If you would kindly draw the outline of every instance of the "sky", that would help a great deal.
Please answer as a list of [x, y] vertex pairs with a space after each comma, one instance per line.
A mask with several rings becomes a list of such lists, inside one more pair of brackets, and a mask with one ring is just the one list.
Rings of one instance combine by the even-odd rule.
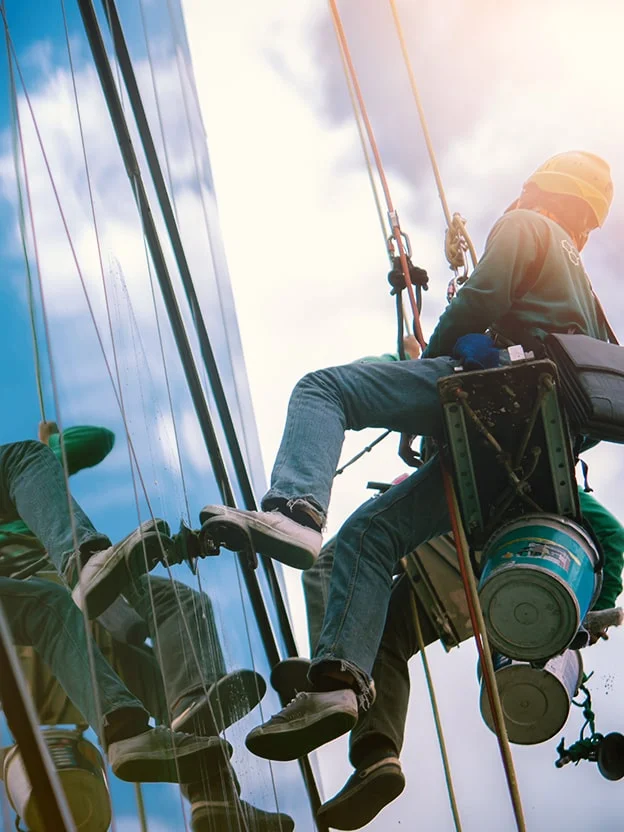
[[[97, 528], [118, 541], [152, 513], [167, 519], [176, 531], [181, 520], [198, 527], [199, 508], [221, 500], [144, 241], [134, 201], [75, 4], [66, 3], [68, 46], [60, 3], [24, 3], [7, 3], [7, 19], [19, 69], [17, 81], [21, 136], [15, 136], [20, 170], [22, 147], [27, 175], [20, 173], [26, 220], [20, 229], [14, 140], [9, 104], [9, 81], [5, 57], [0, 66], [0, 224], [2, 268], [0, 318], [5, 405], [0, 416], [1, 443], [36, 437], [41, 416], [34, 367], [24, 252], [25, 245], [34, 288], [34, 315], [39, 344], [44, 413], [63, 427], [100, 424], [116, 432], [116, 447], [98, 469], [81, 472], [72, 479], [72, 491]], [[172, 197], [190, 267], [198, 275], [197, 292], [207, 313], [207, 324], [241, 444], [258, 493], [265, 483], [218, 224], [213, 189], [193, 87], [178, 5], [145, 2], [119, 6], [134, 66]], [[210, 595], [227, 669], [254, 668], [267, 680], [270, 668], [237, 561], [227, 554], [201, 561], [195, 576], [184, 563], [172, 568], [174, 578]], [[297, 818], [300, 829], [313, 828], [308, 799], [297, 764], [276, 769], [245, 751], [245, 733], [279, 707], [276, 693], [269, 689], [261, 705], [225, 733], [234, 747], [233, 763], [242, 786], [243, 798], [270, 811], [277, 805]], [[178, 788], [149, 785], [143, 789], [149, 817], [155, 828], [188, 829], [189, 817]], [[136, 805], [132, 786], [110, 778], [118, 831], [136, 829]], [[199, 352], [192, 321], [157, 210], [154, 214], [196, 364]], [[268, 600], [267, 578], [259, 568], [257, 581]], [[205, 370], [198, 371], [214, 412]], [[275, 605], [267, 602], [268, 614], [275, 625]], [[223, 451], [226, 468], [232, 473], [231, 458]], [[127, 96], [121, 89], [122, 103], [128, 114]], [[1, 745], [9, 740], [1, 725]]]
[[[268, 472], [280, 438], [289, 393], [299, 377], [309, 370], [395, 349], [394, 307], [386, 280], [387, 261], [326, 3], [207, 4], [185, 0], [184, 9], [210, 154], [221, 223], [264, 460]], [[463, 214], [478, 252], [482, 251], [488, 229], [515, 197], [527, 176], [551, 154], [571, 149], [587, 149], [609, 160], [615, 185], [614, 205], [604, 228], [592, 235], [582, 259], [617, 333], [624, 333], [624, 302], [620, 287], [620, 230], [624, 213], [623, 102], [624, 78], [620, 42], [624, 14], [616, 0], [506, 3], [481, 2], [411, 3], [397, 3], [451, 210]], [[443, 253], [444, 220], [387, 3], [383, 0], [341, 0], [339, 7], [402, 227], [410, 235], [415, 263], [428, 269], [432, 285], [424, 297], [423, 326], [426, 339], [444, 307], [449, 272]], [[474, 647], [469, 643], [447, 655], [437, 645], [428, 651], [439, 698], [464, 830], [512, 830], [513, 822], [494, 738], [483, 725], [479, 714]], [[554, 769], [558, 737], [539, 747], [513, 749], [529, 829], [621, 829], [621, 785], [604, 781], [590, 764]], [[441, 832], [453, 829], [420, 662], [412, 661], [412, 702], [402, 760], [408, 784], [404, 794], [369, 825], [372, 831], [418, 827]], [[622, 632], [584, 653], [600, 731], [622, 730]], [[388, 439], [335, 482], [327, 531], [331, 534], [368, 495], [367, 480], [389, 480], [405, 469], [396, 456], [397, 438]], [[603, 444], [587, 455], [594, 494], [623, 521], [620, 486], [624, 459], [619, 447]], [[341, 739], [318, 753], [327, 796], [339, 791], [350, 771]], [[286, 569], [293, 614], [302, 650], [307, 642], [299, 576]], [[368, 431], [346, 439], [344, 460], [362, 448], [377, 434]], [[576, 739], [581, 722], [580, 712], [572, 708], [565, 739]]]
[[[183, 43], [174, 39], [181, 19], [168, 16], [175, 4], [133, 1], [119, 5], [144, 99], [175, 200], [177, 216], [205, 313], [227, 389], [259, 494], [280, 439], [288, 396], [298, 378], [309, 370], [395, 349], [394, 306], [386, 279], [388, 266], [326, 7], [310, 1], [223, 4], [184, 0], [184, 12], [201, 110], [198, 115]], [[219, 497], [175, 351], [146, 259], [136, 211], [73, 4], [68, 4], [73, 60], [98, 232], [96, 236], [59, 3], [7, 2], [9, 22], [77, 257], [72, 255], [25, 100], [20, 98], [57, 395], [44, 362], [45, 407], [62, 425], [103, 423], [117, 432], [116, 449], [97, 470], [74, 477], [73, 491], [97, 524], [118, 537], [146, 517], [147, 497], [154, 511], [174, 522]], [[623, 214], [622, 119], [621, 13], [615, 1], [556, 3], [450, 2], [398, 3], [451, 208], [465, 215], [478, 252], [492, 223], [517, 194], [522, 181], [547, 155], [579, 147], [602, 154], [612, 165], [616, 195], [610, 218], [589, 242], [583, 259], [617, 331], [624, 333], [618, 233]], [[427, 337], [444, 307], [449, 270], [443, 256], [443, 218], [385, 0], [342, 1], [341, 11], [403, 229], [410, 235], [415, 262], [429, 270], [432, 286], [424, 298], [423, 329]], [[496, 743], [479, 716], [475, 650], [467, 644], [447, 655], [436, 645], [430, 651], [464, 830], [513, 829]], [[3, 379], [12, 397], [0, 415], [1, 442], [33, 436], [39, 419], [16, 203], [15, 170], [5, 95], [0, 124], [0, 210], [4, 277], [0, 282]], [[555, 771], [555, 739], [541, 747], [513, 749], [529, 828], [620, 829], [620, 784], [607, 783], [590, 764]], [[377, 831], [419, 825], [435, 832], [453, 829], [419, 660], [413, 659], [412, 704], [402, 760], [408, 783], [405, 793], [369, 826]], [[200, 563], [200, 577], [212, 596], [228, 664], [269, 671], [232, 560], [221, 558]], [[299, 830], [312, 829], [295, 765], [267, 765], [244, 752], [244, 733], [276, 709], [276, 695], [268, 694], [260, 714], [254, 710], [230, 734], [245, 796], [270, 809], [276, 793], [281, 807], [297, 816]], [[390, 480], [403, 470], [393, 436], [336, 481], [327, 531], [331, 533], [369, 495], [368, 480]], [[619, 633], [585, 654], [600, 731], [622, 729], [620, 653], [624, 636]], [[621, 449], [603, 444], [588, 456], [595, 493], [621, 520]], [[337, 792], [350, 772], [343, 739], [318, 753], [325, 797]], [[146, 792], [151, 816], [172, 828], [185, 828], [174, 787]], [[307, 650], [299, 573], [285, 569], [291, 608], [302, 654]], [[123, 422], [113, 395], [104, 356], [123, 395], [127, 426], [138, 456], [144, 483], [131, 470]], [[114, 783], [118, 830], [135, 829], [131, 790]], [[347, 439], [345, 460], [378, 434], [365, 432]], [[564, 734], [569, 741], [578, 735], [580, 715], [574, 711]], [[264, 465], [259, 463], [250, 403], [254, 412]], [[182, 565], [174, 576], [199, 584]], [[203, 155], [204, 130], [211, 162]], [[190, 314], [181, 306], [190, 332]]]

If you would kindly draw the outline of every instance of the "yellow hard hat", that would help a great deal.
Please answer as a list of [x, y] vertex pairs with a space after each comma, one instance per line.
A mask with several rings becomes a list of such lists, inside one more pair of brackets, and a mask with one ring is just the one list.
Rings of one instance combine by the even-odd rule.
[[584, 151], [570, 151], [553, 156], [537, 169], [526, 182], [532, 182], [545, 192], [574, 196], [583, 200], [590, 208], [596, 220], [596, 226], [602, 226], [607, 216], [613, 196], [613, 186], [609, 165], [602, 158]]

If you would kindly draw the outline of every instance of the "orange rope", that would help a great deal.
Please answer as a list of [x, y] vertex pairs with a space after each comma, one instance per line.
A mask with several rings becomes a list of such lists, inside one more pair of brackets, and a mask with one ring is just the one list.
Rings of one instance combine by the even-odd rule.
[[363, 98], [357, 74], [352, 60], [345, 33], [337, 6], [336, 0], [329, 0], [329, 4], [333, 22], [351, 78], [354, 90], [380, 179], [388, 211], [388, 217], [397, 247], [414, 321], [414, 333], [423, 351], [427, 345], [422, 332], [417, 304], [412, 284], [397, 213], [394, 208], [381, 158]]
[[459, 566], [466, 596], [469, 613], [481, 664], [482, 674], [495, 727], [496, 734], [517, 826], [519, 832], [525, 832], [526, 828], [516, 775], [506, 730], [500, 698], [496, 684], [492, 659], [482, 614], [470, 565], [466, 556], [467, 545], [459, 514], [456, 496], [450, 473], [443, 459], [441, 463], [444, 488], [448, 506], [452, 532], [458, 557]]

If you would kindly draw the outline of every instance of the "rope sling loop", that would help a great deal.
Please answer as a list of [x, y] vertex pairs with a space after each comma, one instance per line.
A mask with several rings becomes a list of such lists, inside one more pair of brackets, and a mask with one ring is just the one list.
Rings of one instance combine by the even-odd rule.
[[[590, 692], [586, 685], [593, 673], [587, 675], [583, 674], [582, 682], [579, 688], [579, 692], [584, 694], [584, 700], [580, 702], [573, 699], [571, 704], [581, 708], [585, 720], [580, 730], [579, 739], [569, 747], [565, 748], [565, 737], [562, 738], [556, 750], [559, 756], [555, 763], [556, 768], [560, 768], [572, 761], [576, 766], [582, 760], [596, 762], [604, 737], [601, 733], [597, 732], [595, 726], [595, 714], [592, 708], [592, 701]], [[589, 728], [589, 736], [584, 735]]]

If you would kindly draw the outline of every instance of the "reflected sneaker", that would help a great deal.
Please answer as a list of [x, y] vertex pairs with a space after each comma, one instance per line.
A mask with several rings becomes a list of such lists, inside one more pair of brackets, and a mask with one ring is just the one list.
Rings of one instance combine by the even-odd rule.
[[201, 737], [172, 731], [164, 727], [155, 727], [135, 736], [109, 744], [107, 756], [114, 773], [119, 779], [132, 782], [175, 782], [188, 783], [196, 780], [199, 772], [217, 767], [222, 764], [224, 758], [229, 759], [233, 750], [229, 743], [216, 737]]
[[200, 521], [203, 525], [202, 534], [216, 538], [217, 543], [222, 532], [226, 548], [233, 548], [227, 544], [228, 533], [240, 531], [248, 536], [256, 552], [275, 559], [290, 566], [304, 570], [310, 568], [318, 557], [323, 542], [320, 531], [304, 526], [276, 510], [265, 512], [246, 511], [223, 506], [208, 505], [200, 513]]
[[341, 791], [321, 806], [317, 812], [317, 818], [322, 824], [338, 830], [356, 830], [366, 825], [388, 804], [401, 794], [405, 786], [405, 780], [398, 757], [389, 756], [381, 759], [366, 768], [356, 770], [350, 777]]
[[190, 731], [196, 734], [206, 736], [215, 736], [246, 715], [260, 702], [266, 691], [266, 684], [261, 676], [253, 671], [244, 669], [235, 671], [224, 676], [215, 683], [209, 686], [205, 693], [202, 689], [195, 694], [183, 697], [173, 711], [171, 726], [173, 730]]
[[147, 521], [121, 541], [109, 548], [91, 555], [81, 570], [79, 582], [72, 592], [73, 601], [92, 619], [96, 618], [104, 612], [126, 588], [131, 583], [139, 577], [149, 571], [163, 558], [163, 554], [167, 556], [173, 551], [173, 543], [169, 536], [171, 530], [165, 521], [157, 519]]
[[265, 723], [252, 730], [247, 736], [245, 742], [248, 749], [257, 756], [278, 761], [294, 760], [304, 756], [313, 750], [347, 732], [356, 724], [358, 717], [358, 704], [355, 692], [349, 688], [334, 691], [322, 692], [301, 692], [281, 711]]
[[191, 829], [195, 832], [224, 832], [224, 830], [237, 830], [241, 828], [252, 830], [256, 832], [293, 832], [295, 825], [291, 817], [283, 813], [268, 812], [255, 807], [243, 800], [238, 800], [231, 802], [212, 800], [200, 800], [191, 803]]

